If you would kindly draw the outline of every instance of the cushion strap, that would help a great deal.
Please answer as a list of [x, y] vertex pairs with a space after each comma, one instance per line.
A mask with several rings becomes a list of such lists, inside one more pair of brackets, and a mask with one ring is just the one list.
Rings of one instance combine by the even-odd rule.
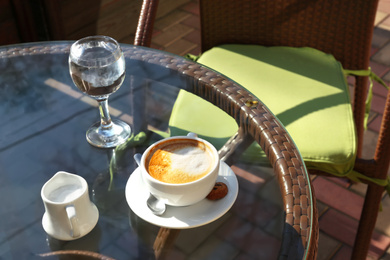
[[362, 182], [361, 179], [363, 179], [384, 187], [389, 195], [390, 195], [390, 176], [387, 176], [387, 179], [381, 179], [369, 177], [364, 175], [360, 173], [355, 171], [351, 171], [346, 177], [350, 179], [355, 182]]
[[[367, 127], [368, 117], [370, 112], [373, 94], [372, 88], [373, 86], [373, 80], [379, 83], [383, 86], [388, 90], [390, 89], [383, 80], [371, 70], [370, 66], [367, 70], [349, 70], [343, 69], [345, 76], [351, 75], [356, 76], [368, 76], [370, 82], [369, 89], [366, 101], [365, 116], [365, 130]], [[347, 177], [352, 180], [356, 182], [361, 182], [361, 179], [363, 179], [384, 187], [390, 196], [390, 179], [389, 175], [386, 179], [371, 178], [353, 170]]]
[[184, 54], [184, 58], [185, 58], [192, 61], [196, 62], [200, 57], [202, 55], [194, 55], [189, 53], [185, 55]]
[[370, 82], [369, 89], [366, 101], [365, 113], [364, 128], [367, 129], [367, 126], [369, 114], [371, 107], [372, 100], [373, 94], [372, 88], [373, 86], [373, 80], [374, 80], [379, 83], [383, 86], [388, 90], [389, 88], [383, 80], [373, 72], [372, 71], [370, 67], [366, 70], [349, 70], [343, 69], [344, 75], [347, 76], [351, 75], [354, 76], [361, 76], [363, 77], [368, 76]]

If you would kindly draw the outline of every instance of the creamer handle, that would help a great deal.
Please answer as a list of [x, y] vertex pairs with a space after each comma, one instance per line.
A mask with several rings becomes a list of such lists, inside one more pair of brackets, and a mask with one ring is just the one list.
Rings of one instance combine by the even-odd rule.
[[80, 234], [78, 222], [74, 205], [69, 205], [65, 207], [69, 221], [71, 233], [69, 234], [74, 238], [76, 238], [80, 236]]

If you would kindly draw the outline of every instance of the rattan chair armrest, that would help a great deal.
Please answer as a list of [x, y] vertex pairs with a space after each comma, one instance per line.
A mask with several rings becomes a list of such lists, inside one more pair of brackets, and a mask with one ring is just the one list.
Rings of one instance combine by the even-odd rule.
[[154, 23], [157, 11], [158, 4], [159, 0], [154, 0], [152, 1], [143, 1], [142, 7], [140, 13], [140, 15], [136, 31], [135, 36], [134, 44], [140, 46], [150, 47], [153, 30]]

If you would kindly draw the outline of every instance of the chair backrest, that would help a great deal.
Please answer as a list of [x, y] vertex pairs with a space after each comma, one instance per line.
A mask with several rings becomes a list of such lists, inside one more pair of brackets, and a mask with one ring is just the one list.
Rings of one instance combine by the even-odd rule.
[[378, 0], [272, 0], [246, 0], [242, 1], [232, 0], [200, 0], [202, 51], [206, 51], [214, 46], [228, 43], [255, 44], [267, 46], [313, 47], [326, 53], [330, 53], [348, 69], [367, 69], [374, 23]]

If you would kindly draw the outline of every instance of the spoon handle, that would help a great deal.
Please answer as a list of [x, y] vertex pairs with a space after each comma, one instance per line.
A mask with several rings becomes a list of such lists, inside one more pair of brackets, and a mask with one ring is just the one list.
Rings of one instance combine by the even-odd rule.
[[142, 154], [138, 153], [136, 153], [133, 157], [136, 162], [138, 165], [139, 167], [141, 163]]

